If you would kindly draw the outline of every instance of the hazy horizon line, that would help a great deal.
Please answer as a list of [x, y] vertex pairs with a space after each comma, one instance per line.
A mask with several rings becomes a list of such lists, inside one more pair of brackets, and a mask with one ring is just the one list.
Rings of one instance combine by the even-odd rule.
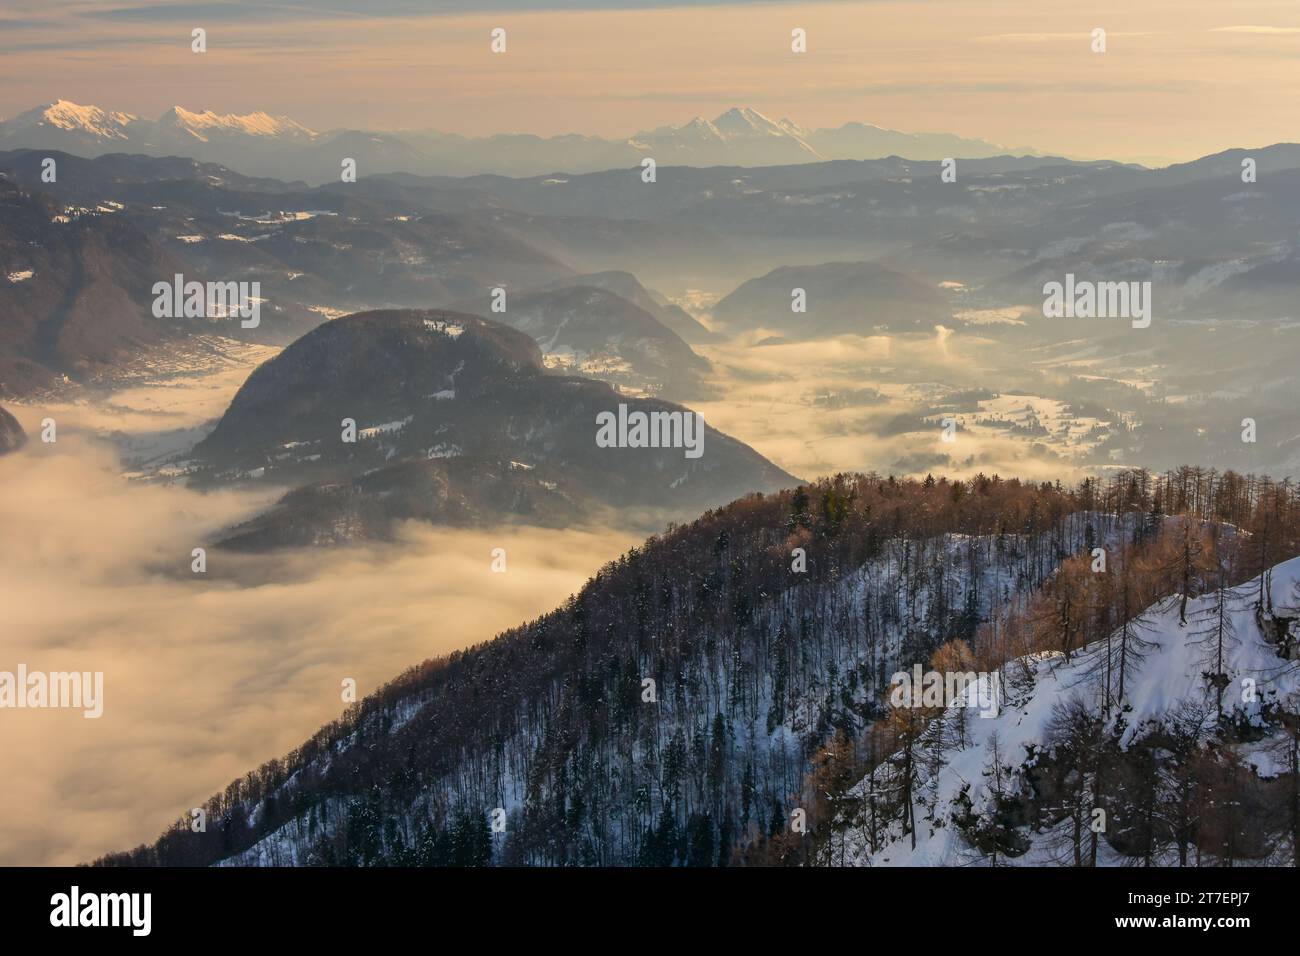
[[[629, 133], [616, 135], [582, 132], [576, 129], [560, 133], [542, 133], [524, 129], [501, 129], [488, 133], [468, 133], [440, 127], [351, 125], [346, 123], [326, 126], [307, 124], [296, 119], [291, 113], [263, 107], [241, 112], [237, 109], [218, 109], [207, 103], [195, 110], [178, 102], [156, 114], [56, 96], [9, 114], [0, 114], [0, 123], [9, 122], [21, 116], [62, 103], [126, 115], [138, 120], [156, 122], [174, 107], [197, 115], [212, 114], [218, 117], [244, 118], [259, 114], [293, 123], [318, 136], [347, 132], [452, 136], [471, 141], [502, 137], [525, 136], [544, 141], [574, 137], [614, 144], [632, 142], [638, 134], [685, 127], [699, 119], [711, 123], [729, 113], [748, 110], [772, 122], [789, 122], [810, 133], [838, 130], [855, 125], [906, 136], [921, 137], [948, 136], [974, 143], [983, 143], [999, 151], [989, 156], [954, 156], [960, 159], [985, 159], [1004, 156], [1009, 157], [1057, 158], [1074, 162], [1115, 162], [1154, 170], [1185, 163], [1237, 149], [1261, 149], [1300, 142], [1286, 138], [1259, 145], [1234, 143], [1212, 150], [1157, 162], [1129, 159], [1107, 154], [1084, 155], [1067, 151], [1041, 148], [1030, 144], [1011, 146], [986, 138], [933, 129], [915, 130], [879, 125], [863, 119], [847, 119], [836, 125], [804, 126], [788, 115], [778, 116], [747, 104], [736, 104], [711, 117], [698, 111], [682, 122], [641, 127]], [[798, 163], [770, 163], [757, 165], [744, 163], [715, 163], [698, 166], [734, 165], [747, 168], [790, 165], [814, 165], [820, 162], [873, 161], [893, 156], [918, 162], [926, 162], [901, 154], [892, 153], [886, 156], [832, 157]], [[693, 166], [689, 162], [668, 165]]]

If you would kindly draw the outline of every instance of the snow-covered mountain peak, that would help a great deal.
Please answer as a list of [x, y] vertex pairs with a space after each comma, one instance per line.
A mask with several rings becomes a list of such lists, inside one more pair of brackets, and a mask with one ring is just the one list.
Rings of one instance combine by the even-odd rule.
[[749, 134], [756, 133], [774, 135], [780, 135], [785, 132], [777, 123], [756, 110], [748, 107], [733, 107], [715, 118], [713, 125], [725, 133], [738, 134]]
[[260, 111], [242, 115], [234, 114], [219, 114], [209, 110], [198, 113], [176, 106], [163, 115], [159, 122], [176, 127], [205, 142], [213, 132], [263, 137], [314, 138], [317, 133], [285, 116], [276, 116]]
[[753, 158], [764, 163], [805, 162], [824, 158], [804, 138], [802, 130], [788, 121], [777, 122], [749, 107], [732, 107], [711, 120], [699, 115], [682, 125], [669, 125], [636, 134], [628, 142], [638, 149], [667, 151], [674, 155], [689, 151], [699, 151], [698, 161], [724, 161], [737, 150], [753, 154]]
[[39, 115], [37, 121], [67, 131], [79, 131], [110, 139], [127, 139], [127, 133], [122, 128], [138, 120], [137, 116], [125, 112], [107, 111], [92, 105], [81, 105], [67, 100], [59, 99], [46, 106], [38, 108], [31, 112]]
[[712, 137], [721, 140], [723, 136], [722, 131], [711, 121], [701, 116], [697, 116], [679, 127], [666, 127], [665, 130], [684, 132], [689, 132], [704, 136]]

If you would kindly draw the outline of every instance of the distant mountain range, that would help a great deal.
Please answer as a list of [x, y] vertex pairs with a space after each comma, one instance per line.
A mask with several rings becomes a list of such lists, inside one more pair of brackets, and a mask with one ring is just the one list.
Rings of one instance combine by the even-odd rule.
[[[689, 348], [716, 341], [708, 329], [667, 297], [689, 304], [693, 289], [728, 294], [712, 305], [715, 331], [732, 334], [766, 328], [786, 338], [958, 328], [969, 310], [1037, 308], [1044, 284], [1072, 272], [1156, 283], [1160, 321], [1233, 318], [1274, 322], [1267, 346], [1239, 336], [1199, 355], [1238, 359], [1201, 368], [1189, 387], [1215, 389], [1265, 355], [1277, 366], [1263, 381], [1281, 397], [1288, 386], [1300, 266], [1295, 227], [1300, 208], [1300, 144], [1231, 150], [1158, 171], [1109, 162], [1078, 163], [1051, 157], [960, 159], [957, 182], [942, 182], [939, 162], [885, 158], [760, 167], [664, 167], [653, 189], [641, 189], [636, 167], [583, 174], [455, 177], [384, 174], [321, 186], [242, 175], [214, 162], [116, 153], [88, 159], [50, 148], [0, 151], [0, 396], [22, 396], [70, 379], [85, 383], [176, 339], [206, 332], [286, 345], [328, 317], [380, 308], [456, 308], [526, 328], [556, 363], [640, 392], [676, 401], [699, 401], [702, 364]], [[159, 320], [151, 314], [152, 284], [180, 272], [188, 279], [259, 282], [263, 316], [255, 330], [222, 321]], [[1038, 342], [1076, 334], [1069, 322], [1005, 325], [997, 335], [1025, 335]], [[110, 132], [132, 123], [121, 116], [92, 114], [85, 123]], [[489, 300], [496, 287], [509, 291], [509, 313], [492, 313]], [[795, 288], [807, 293], [807, 313], [790, 311]], [[1242, 162], [1257, 163], [1258, 183], [1241, 182]], [[46, 158], [57, 161], [57, 182], [41, 180]], [[219, 123], [198, 128], [218, 138]]]
[[757, 166], [821, 162], [838, 159], [871, 159], [895, 155], [917, 160], [991, 157], [1009, 152], [994, 143], [947, 134], [908, 133], [856, 122], [831, 129], [807, 129], [788, 119], [774, 120], [749, 107], [730, 109], [711, 120], [699, 116], [682, 125], [668, 125], [620, 139], [575, 135], [544, 137], [527, 134], [504, 134], [474, 138], [432, 131], [408, 130], [385, 132], [339, 129], [319, 133], [289, 118], [258, 111], [244, 115], [195, 112], [176, 106], [154, 121], [129, 113], [57, 100], [0, 122], [0, 148], [54, 149], [88, 157], [121, 151], [155, 156], [178, 155], [225, 164], [246, 174], [324, 182], [338, 179], [343, 158], [355, 159], [360, 175], [400, 171], [423, 174], [462, 175], [481, 173], [524, 176], [563, 171], [576, 173], [632, 166], [649, 156], [666, 165]]

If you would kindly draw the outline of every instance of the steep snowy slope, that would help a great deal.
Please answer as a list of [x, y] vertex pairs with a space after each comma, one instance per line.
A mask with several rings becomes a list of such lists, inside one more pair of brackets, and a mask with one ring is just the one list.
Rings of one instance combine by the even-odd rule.
[[1012, 661], [997, 674], [1003, 702], [997, 717], [980, 717], [971, 707], [996, 678], [990, 674], [930, 723], [913, 747], [918, 769], [914, 786], [915, 844], [898, 801], [906, 788], [897, 759], [887, 760], [848, 794], [854, 809], [841, 820], [826, 861], [854, 865], [1038, 865], [1092, 861], [1104, 865], [1252, 862], [1290, 865], [1294, 849], [1267, 838], [1273, 825], [1295, 826], [1280, 809], [1293, 799], [1300, 678], [1297, 645], [1300, 629], [1300, 557], [1275, 566], [1265, 577], [1188, 601], [1184, 624], [1178, 594], [1160, 601], [1135, 620], [1126, 639], [1122, 630], [1068, 659], [1053, 653]]

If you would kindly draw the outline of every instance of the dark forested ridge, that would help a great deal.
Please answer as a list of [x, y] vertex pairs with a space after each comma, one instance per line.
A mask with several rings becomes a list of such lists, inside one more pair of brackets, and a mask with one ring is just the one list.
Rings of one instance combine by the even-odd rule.
[[[635, 509], [663, 516], [642, 529], [662, 527], [662, 520], [687, 518], [748, 492], [777, 490], [798, 480], [741, 442], [710, 427], [688, 409], [657, 399], [626, 396], [605, 382], [548, 372], [538, 345], [527, 333], [478, 316], [441, 310], [377, 310], [326, 322], [253, 371], [213, 430], [195, 448], [190, 480], [198, 487], [246, 482], [297, 485], [275, 508], [225, 535], [222, 544], [252, 550], [390, 536], [397, 523], [411, 518], [461, 526], [519, 521], [549, 526], [597, 520], [608, 509]], [[594, 441], [602, 415], [624, 408], [647, 415], [676, 416], [677, 430], [661, 443], [656, 432], [652, 447], [611, 448]], [[697, 430], [696, 453], [683, 446], [686, 420]], [[355, 432], [344, 441], [345, 421]]]
[[[947, 655], [968, 655], [989, 666], [1048, 647], [1068, 655], [1130, 623], [1152, 595], [1208, 590], [1216, 577], [1239, 582], [1300, 551], [1300, 500], [1289, 483], [1185, 468], [1163, 476], [1128, 471], [1072, 488], [979, 476], [969, 482], [843, 474], [773, 495], [752, 495], [657, 536], [602, 569], [565, 606], [485, 643], [412, 669], [345, 713], [293, 753], [239, 779], [207, 803], [207, 832], [193, 833], [186, 815], [153, 845], [103, 858], [103, 864], [680, 864], [837, 862], [825, 849], [840, 805], [831, 803], [899, 750], [899, 713], [884, 706], [891, 673]], [[1098, 547], [1112, 556], [1106, 582], [1085, 580], [1078, 569]], [[785, 830], [792, 807], [807, 808], [811, 834], [796, 841]], [[895, 795], [887, 810], [917, 827]], [[1231, 553], [1206, 541], [1235, 540]]]

